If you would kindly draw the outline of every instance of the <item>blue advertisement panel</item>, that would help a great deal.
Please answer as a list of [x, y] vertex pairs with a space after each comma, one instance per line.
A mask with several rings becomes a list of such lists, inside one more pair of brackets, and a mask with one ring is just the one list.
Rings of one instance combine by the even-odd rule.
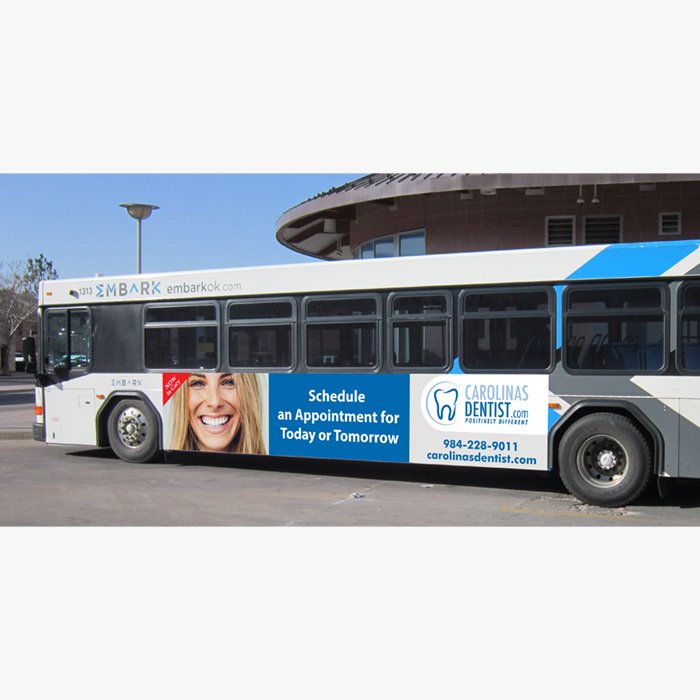
[[269, 378], [269, 451], [271, 455], [363, 460], [407, 462], [409, 458], [409, 435], [410, 377], [406, 375], [293, 375], [271, 374]]

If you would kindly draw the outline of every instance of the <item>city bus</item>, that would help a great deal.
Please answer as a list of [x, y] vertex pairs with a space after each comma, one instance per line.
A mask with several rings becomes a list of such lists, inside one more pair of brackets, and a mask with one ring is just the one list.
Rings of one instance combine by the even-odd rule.
[[40, 286], [40, 320], [34, 437], [47, 443], [108, 447], [126, 462], [147, 462], [178, 451], [231, 453], [231, 465], [242, 465], [239, 455], [555, 471], [573, 496], [588, 504], [618, 508], [636, 500], [654, 479], [699, 478], [700, 470], [700, 240], [468, 253], [46, 281]]

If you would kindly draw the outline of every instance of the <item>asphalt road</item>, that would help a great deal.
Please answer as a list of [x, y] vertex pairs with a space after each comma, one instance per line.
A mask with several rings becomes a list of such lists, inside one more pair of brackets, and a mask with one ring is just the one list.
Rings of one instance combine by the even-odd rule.
[[12, 375], [0, 375], [0, 440], [11, 438], [31, 437], [32, 427], [34, 420], [34, 380], [32, 376], [20, 373], [16, 373]]
[[653, 487], [636, 505], [614, 510], [585, 506], [569, 495], [554, 475], [539, 473], [328, 462], [295, 461], [257, 457], [243, 458], [235, 468], [217, 456], [146, 465], [127, 464], [116, 459], [110, 451], [46, 445], [29, 440], [5, 440], [0, 443], [0, 525], [69, 526], [127, 525], [132, 526], [581, 526], [700, 526], [700, 483], [682, 483], [663, 501]]

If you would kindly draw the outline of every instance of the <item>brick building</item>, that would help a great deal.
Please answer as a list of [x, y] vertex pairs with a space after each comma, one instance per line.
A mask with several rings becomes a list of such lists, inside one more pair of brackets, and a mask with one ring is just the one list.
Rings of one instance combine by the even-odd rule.
[[535, 247], [700, 238], [700, 174], [371, 174], [313, 197], [282, 214], [277, 223], [276, 236], [282, 244], [298, 252], [325, 260]]

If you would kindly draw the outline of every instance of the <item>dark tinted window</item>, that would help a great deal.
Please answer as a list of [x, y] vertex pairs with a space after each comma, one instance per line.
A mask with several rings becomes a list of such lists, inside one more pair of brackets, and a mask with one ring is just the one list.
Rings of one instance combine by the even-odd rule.
[[219, 334], [217, 307], [213, 304], [184, 304], [168, 306], [155, 305], [145, 308], [144, 353], [144, 366], [149, 369], [216, 369], [219, 364], [218, 354]]
[[340, 298], [334, 297], [313, 297], [305, 299], [304, 340], [307, 366], [317, 368], [339, 368], [374, 369], [379, 366], [379, 330], [380, 306], [378, 297], [353, 295]]
[[190, 322], [216, 321], [216, 307], [212, 305], [184, 305], [175, 307], [150, 307], [146, 309], [145, 318], [145, 323], [167, 323]]
[[46, 315], [46, 320], [45, 359], [46, 368], [48, 372], [63, 371], [68, 371], [68, 323], [66, 310], [49, 310]]
[[145, 366], [150, 369], [161, 369], [165, 368], [180, 369], [215, 369], [218, 365], [217, 343], [218, 339], [218, 328], [214, 326], [204, 327], [190, 326], [186, 327], [165, 327], [145, 328]]
[[443, 295], [435, 296], [401, 296], [395, 297], [392, 301], [392, 311], [394, 316], [409, 315], [425, 315], [429, 316], [443, 314], [447, 313], [447, 298]]
[[691, 372], [700, 372], [700, 285], [693, 283], [685, 285], [681, 288], [681, 294], [679, 306], [680, 316], [680, 365], [682, 369]]
[[262, 320], [279, 318], [284, 319], [292, 318], [292, 303], [286, 300], [284, 301], [254, 302], [238, 303], [234, 303], [229, 306], [229, 320], [251, 320], [255, 319]]
[[70, 341], [69, 356], [71, 369], [88, 369], [91, 359], [91, 326], [89, 314], [87, 310], [69, 310]]
[[692, 284], [685, 285], [682, 290], [682, 306], [683, 310], [687, 310], [700, 311], [700, 285]]
[[46, 316], [45, 364], [48, 372], [88, 371], [91, 363], [92, 327], [89, 311], [85, 309], [54, 309], [48, 311]]
[[307, 301], [306, 310], [307, 317], [333, 317], [352, 316], [373, 315], [377, 315], [377, 300], [373, 298], [360, 298], [326, 299], [312, 299]]
[[661, 307], [661, 288], [619, 288], [617, 289], [597, 289], [571, 290], [568, 296], [568, 309], [575, 312], [643, 309], [657, 309]]
[[665, 297], [661, 287], [632, 287], [623, 285], [569, 290], [566, 296], [565, 321], [565, 365], [568, 369], [607, 372], [634, 372], [657, 371], [663, 367], [665, 355]]
[[450, 300], [446, 294], [400, 294], [391, 297], [391, 311], [389, 339], [391, 346], [390, 357], [392, 366], [398, 369], [433, 369], [437, 371], [446, 368], [449, 362], [448, 349], [451, 340], [450, 333], [451, 328], [448, 312], [450, 308]]
[[230, 367], [250, 368], [254, 367], [277, 368], [290, 368], [292, 364], [292, 325], [268, 326], [256, 325], [254, 326], [229, 326], [229, 363]]
[[290, 299], [272, 299], [230, 303], [228, 310], [229, 365], [233, 368], [253, 368], [290, 369], [294, 363], [293, 349], [294, 305]]
[[444, 368], [448, 362], [447, 351], [447, 327], [446, 322], [395, 322], [392, 327], [392, 361], [394, 366], [400, 368]]
[[331, 323], [323, 324], [307, 325], [307, 364], [312, 367], [361, 368], [371, 368], [376, 367], [378, 362], [377, 351], [377, 334], [376, 323], [347, 323], [341, 324]]
[[470, 293], [464, 296], [464, 313], [485, 312], [489, 313], [511, 311], [531, 311], [536, 310], [545, 311], [549, 310], [549, 297], [547, 291], [528, 291], [488, 292]]
[[464, 294], [462, 300], [462, 338], [461, 359], [464, 369], [474, 371], [545, 371], [552, 366], [552, 338], [551, 293], [547, 290], [481, 290]]

